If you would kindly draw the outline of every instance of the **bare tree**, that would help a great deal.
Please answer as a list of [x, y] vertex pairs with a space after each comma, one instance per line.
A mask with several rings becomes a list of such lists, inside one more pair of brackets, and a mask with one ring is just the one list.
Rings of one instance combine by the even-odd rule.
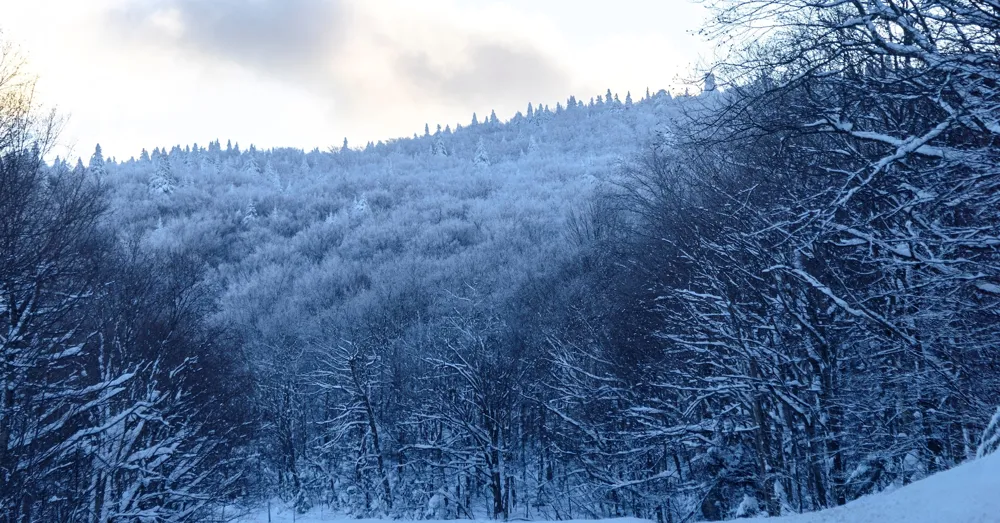
[[375, 397], [377, 387], [382, 387], [380, 367], [383, 363], [377, 355], [363, 349], [358, 344], [344, 342], [335, 348], [321, 353], [322, 366], [311, 375], [317, 391], [322, 394], [331, 393], [335, 395], [332, 419], [322, 420], [323, 432], [331, 436], [323, 438], [326, 452], [337, 452], [347, 440], [353, 443], [353, 449], [345, 449], [354, 454], [354, 483], [368, 496], [367, 479], [376, 485], [377, 499], [365, 502], [366, 509], [376, 513], [389, 514], [393, 506], [393, 499], [383, 441], [380, 431], [381, 419], [377, 411], [379, 407]]

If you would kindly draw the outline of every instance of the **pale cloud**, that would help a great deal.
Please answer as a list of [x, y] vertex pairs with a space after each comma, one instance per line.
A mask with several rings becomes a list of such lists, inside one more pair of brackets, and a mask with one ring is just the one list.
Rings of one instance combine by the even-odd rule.
[[346, 135], [355, 144], [420, 132], [425, 124], [467, 122], [473, 112], [509, 117], [529, 102], [555, 104], [573, 94], [584, 100], [609, 88], [621, 94], [671, 86], [697, 63], [700, 43], [687, 32], [697, 25], [699, 8], [690, 0], [622, 0], [618, 2], [508, 0], [233, 0], [0, 0], [0, 23], [32, 53], [29, 57], [41, 76], [40, 91], [72, 116], [67, 135], [84, 157], [98, 140], [108, 152], [124, 157], [137, 153], [137, 149], [229, 138], [262, 146], [323, 147], [337, 143]]
[[343, 30], [343, 7], [340, 2], [329, 0], [135, 0], [109, 10], [106, 17], [106, 28], [132, 45], [156, 45], [182, 53], [192, 59], [210, 58], [235, 63], [269, 76], [280, 77], [286, 75], [297, 81], [314, 76], [322, 77], [329, 66], [338, 36]]
[[371, 104], [392, 114], [408, 110], [414, 103], [436, 106], [455, 104], [480, 106], [522, 104], [533, 97], [548, 98], [569, 93], [573, 85], [567, 72], [533, 42], [496, 32], [479, 32], [438, 16], [443, 5], [414, 9], [398, 2], [391, 6], [394, 12], [404, 11], [408, 17], [386, 16], [384, 9], [391, 3], [351, 2], [344, 0], [257, 0], [245, 1], [161, 0], [153, 2], [132, 2], [109, 12], [108, 27], [134, 45], [154, 45], [183, 53], [193, 60], [213, 60], [237, 64], [262, 76], [310, 89], [314, 94], [329, 99], [342, 117], [372, 116]]
[[454, 100], [462, 103], [483, 106], [492, 103], [514, 100], [520, 103], [533, 97], [549, 98], [567, 92], [570, 87], [569, 77], [556, 63], [528, 45], [490, 41], [484, 39], [465, 42], [466, 55], [460, 64], [435, 65], [434, 60], [427, 52], [403, 50], [396, 55], [394, 66], [404, 84], [419, 92], [444, 100]]

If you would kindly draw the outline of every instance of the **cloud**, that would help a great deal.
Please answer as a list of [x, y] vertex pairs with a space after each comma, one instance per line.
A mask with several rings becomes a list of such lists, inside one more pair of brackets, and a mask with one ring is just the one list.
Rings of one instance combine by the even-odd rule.
[[392, 3], [343, 0], [132, 0], [109, 13], [108, 20], [113, 33], [129, 38], [134, 43], [156, 45], [180, 52], [194, 60], [233, 63], [270, 80], [294, 84], [332, 101], [339, 114], [365, 112], [375, 103], [392, 106], [419, 103], [441, 106], [470, 105], [519, 108], [526, 101], [569, 94], [570, 84], [569, 74], [550, 56], [525, 39], [499, 33], [477, 33], [435, 17], [429, 10], [413, 9], [403, 3], [396, 5], [407, 14], [392, 13]]
[[403, 51], [396, 58], [396, 68], [409, 85], [433, 96], [447, 97], [469, 104], [482, 105], [513, 98], [520, 103], [544, 97], [565, 95], [568, 82], [567, 74], [550, 59], [525, 43], [470, 39], [466, 44], [464, 63], [458, 66], [450, 65], [435, 65], [427, 53], [420, 51]]
[[271, 71], [277, 74], [292, 72], [297, 74], [310, 73], [318, 66], [322, 68], [341, 31], [342, 3], [331, 0], [159, 0], [155, 1], [131, 2], [109, 14], [113, 29], [134, 38], [153, 40], [157, 43], [171, 45], [181, 50], [228, 61], [263, 72]]

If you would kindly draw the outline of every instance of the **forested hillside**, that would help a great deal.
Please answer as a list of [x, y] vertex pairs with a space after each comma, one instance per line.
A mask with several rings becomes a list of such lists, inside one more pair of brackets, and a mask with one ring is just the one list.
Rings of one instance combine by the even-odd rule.
[[576, 506], [588, 498], [558, 500], [587, 482], [568, 476], [570, 463], [561, 463], [542, 441], [548, 428], [543, 406], [525, 394], [541, 393], [554, 335], [578, 320], [570, 309], [590, 300], [588, 269], [577, 256], [602, 237], [605, 224], [594, 222], [595, 196], [615, 183], [620, 166], [663, 132], [681, 104], [664, 91], [636, 103], [609, 93], [583, 104], [572, 98], [554, 108], [531, 108], [502, 123], [495, 114], [464, 127], [425, 129], [422, 136], [353, 148], [347, 145], [324, 152], [242, 150], [233, 144], [156, 149], [134, 161], [106, 162], [97, 151], [86, 170], [109, 187], [111, 227], [128, 233], [154, 256], [177, 256], [189, 261], [201, 288], [215, 299], [204, 321], [234, 345], [233, 362], [250, 384], [244, 415], [254, 442], [245, 449], [251, 461], [241, 485], [259, 496], [279, 494], [303, 509], [321, 503], [359, 515], [422, 515], [432, 504], [442, 517], [484, 514], [556, 517], [558, 512], [588, 514], [594, 509]]
[[947, 469], [1000, 447], [998, 320], [1000, 297], [1000, 8], [993, 0], [719, 1], [712, 36], [750, 42], [715, 67], [697, 96], [612, 94], [527, 110], [502, 121], [494, 114], [453, 128], [429, 126], [412, 138], [310, 151], [221, 144], [160, 146], [127, 160], [104, 158], [99, 147], [87, 162], [46, 161], [56, 122], [37, 109], [14, 61], [6, 60], [0, 75], [0, 256], [3, 396], [0, 417], [0, 521], [208, 521], [229, 508], [279, 500], [301, 513], [319, 508], [355, 517], [553, 519], [631, 516], [670, 523], [796, 513], [836, 506]]

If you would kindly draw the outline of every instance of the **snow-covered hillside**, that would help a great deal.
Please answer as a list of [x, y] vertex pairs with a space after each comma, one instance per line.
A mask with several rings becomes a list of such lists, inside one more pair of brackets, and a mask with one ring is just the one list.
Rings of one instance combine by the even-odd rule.
[[814, 513], [774, 518], [763, 518], [755, 521], [765, 521], [777, 523], [861, 523], [869, 522], [888, 523], [989, 523], [1000, 521], [1000, 453], [969, 462], [955, 468], [939, 473], [896, 490], [864, 497], [842, 506]]

